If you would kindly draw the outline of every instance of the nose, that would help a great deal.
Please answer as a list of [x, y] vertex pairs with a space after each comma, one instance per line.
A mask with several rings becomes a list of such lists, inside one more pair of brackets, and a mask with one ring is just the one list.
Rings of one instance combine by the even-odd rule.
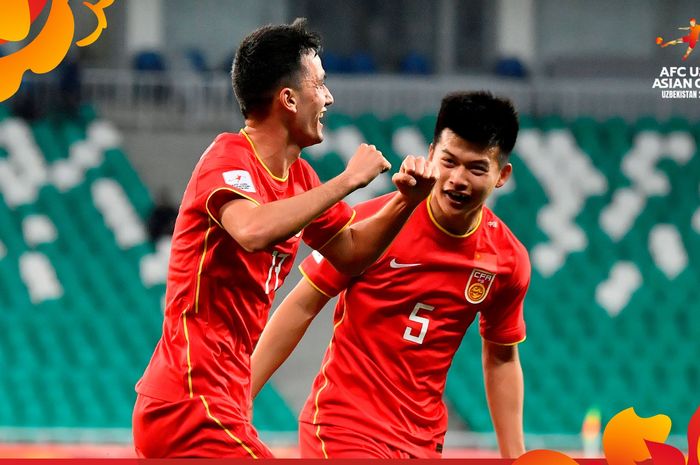
[[470, 186], [467, 177], [467, 171], [464, 167], [460, 166], [452, 169], [448, 180], [449, 186], [453, 189], [457, 191], [468, 191]]
[[326, 93], [326, 101], [325, 105], [326, 107], [330, 106], [334, 103], [334, 99], [330, 91], [327, 86], [324, 85], [324, 86]]

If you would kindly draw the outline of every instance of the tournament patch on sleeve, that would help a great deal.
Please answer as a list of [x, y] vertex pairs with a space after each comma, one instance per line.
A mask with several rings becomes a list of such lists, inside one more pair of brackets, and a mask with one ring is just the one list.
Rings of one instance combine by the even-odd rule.
[[253, 184], [252, 178], [249, 172], [244, 170], [231, 170], [223, 173], [224, 182], [229, 185], [243, 191], [252, 193], [256, 192], [255, 186]]

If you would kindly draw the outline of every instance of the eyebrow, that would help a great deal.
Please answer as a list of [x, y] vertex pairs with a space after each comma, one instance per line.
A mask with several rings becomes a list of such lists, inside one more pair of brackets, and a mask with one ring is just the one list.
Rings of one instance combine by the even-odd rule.
[[[486, 157], [480, 158], [476, 160], [471, 160], [467, 163], [471, 164], [480, 163], [484, 163], [488, 165], [490, 165], [491, 161], [490, 157], [487, 155]], [[445, 154], [454, 159], [455, 159], [459, 158], [451, 152], [446, 148], [443, 148], [442, 151]]]

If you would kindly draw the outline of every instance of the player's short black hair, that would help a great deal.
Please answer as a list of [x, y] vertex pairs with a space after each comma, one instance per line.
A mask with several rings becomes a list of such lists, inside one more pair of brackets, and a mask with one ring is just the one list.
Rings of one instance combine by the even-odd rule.
[[233, 88], [244, 117], [251, 115], [265, 116], [273, 99], [276, 90], [284, 86], [292, 86], [298, 82], [302, 55], [309, 52], [320, 53], [321, 40], [319, 35], [307, 30], [306, 18], [297, 18], [292, 24], [274, 25], [267, 25], [256, 30], [243, 39], [236, 53], [232, 70]]
[[502, 166], [506, 163], [515, 143], [519, 129], [518, 115], [511, 101], [507, 99], [493, 96], [490, 92], [483, 91], [469, 92], [463, 91], [448, 94], [443, 98], [435, 127], [433, 143], [437, 143], [444, 129], [448, 128], [461, 138], [476, 145], [482, 150], [494, 147], [499, 147], [499, 165]]

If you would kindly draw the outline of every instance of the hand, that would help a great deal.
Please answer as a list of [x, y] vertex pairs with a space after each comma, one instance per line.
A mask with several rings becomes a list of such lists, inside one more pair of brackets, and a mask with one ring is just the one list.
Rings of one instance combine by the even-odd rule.
[[439, 176], [439, 172], [437, 166], [427, 160], [423, 157], [417, 157], [408, 155], [403, 161], [398, 173], [394, 174], [392, 180], [402, 195], [408, 200], [416, 204], [420, 203], [423, 199], [427, 197]]
[[383, 156], [381, 152], [374, 145], [370, 145], [362, 143], [358, 148], [346, 167], [345, 172], [351, 177], [358, 188], [365, 186], [380, 174], [390, 169], [391, 165]]

